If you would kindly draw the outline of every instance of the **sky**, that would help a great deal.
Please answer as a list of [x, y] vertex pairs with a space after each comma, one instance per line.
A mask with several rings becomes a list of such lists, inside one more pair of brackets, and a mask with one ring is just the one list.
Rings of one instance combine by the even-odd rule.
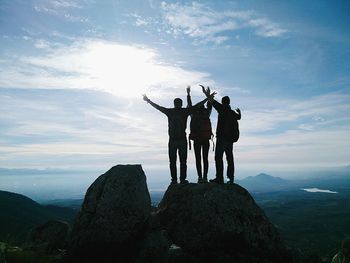
[[[172, 107], [174, 97], [186, 98], [186, 86], [192, 86], [192, 98], [195, 102], [204, 99], [199, 84], [209, 86], [218, 93], [215, 98], [230, 95], [232, 108], [241, 108], [240, 139], [234, 146], [237, 177], [252, 175], [256, 172], [282, 172], [329, 167], [347, 166], [350, 162], [350, 1], [214, 1], [102, 0], [0, 0], [0, 168], [55, 169], [105, 171], [117, 164], [135, 163], [142, 164], [150, 182], [168, 182], [170, 178], [168, 168], [167, 145], [167, 117], [142, 101], [142, 94], [147, 94], [150, 99], [164, 107]], [[188, 161], [190, 179], [195, 180], [194, 155], [190, 150]], [[214, 171], [214, 155], [210, 150], [210, 172]], [[217, 113], [212, 113], [212, 124], [216, 127]]]

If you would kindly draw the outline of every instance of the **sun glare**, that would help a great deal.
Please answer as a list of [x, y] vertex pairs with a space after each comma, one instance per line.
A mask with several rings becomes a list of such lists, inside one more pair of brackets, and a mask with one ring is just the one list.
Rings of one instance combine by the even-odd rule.
[[[160, 96], [160, 94], [169, 93], [169, 90], [180, 88], [182, 89], [188, 85], [193, 83], [197, 83], [206, 79], [208, 75], [200, 72], [187, 70], [175, 65], [162, 61], [155, 50], [143, 47], [123, 45], [117, 43], [97, 40], [91, 40], [77, 43], [72, 46], [59, 49], [45, 57], [37, 58], [27, 58], [26, 62], [41, 68], [47, 69], [49, 75], [46, 81], [51, 88], [66, 88], [91, 89], [104, 91], [120, 97], [136, 97], [140, 96], [144, 93], [152, 93], [152, 96]], [[40, 86], [40, 83], [36, 83], [33, 76], [32, 85]]]

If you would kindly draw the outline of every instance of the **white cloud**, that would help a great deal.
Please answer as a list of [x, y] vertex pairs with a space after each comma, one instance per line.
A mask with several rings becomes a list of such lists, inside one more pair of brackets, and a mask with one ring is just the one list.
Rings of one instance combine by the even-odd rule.
[[283, 125], [289, 125], [289, 129], [300, 129], [304, 130], [323, 129], [331, 125], [336, 125], [342, 122], [350, 120], [348, 113], [350, 110], [350, 96], [342, 93], [330, 93], [322, 95], [300, 100], [285, 99], [275, 100], [269, 99], [267, 100], [261, 99], [251, 102], [252, 107], [246, 111], [244, 111], [244, 117], [241, 122], [243, 126], [242, 129], [248, 133], [258, 133], [275, 130], [280, 131]]
[[[190, 70], [185, 69], [179, 66], [164, 62], [160, 57], [156, 50], [144, 47], [127, 45], [123, 45], [118, 43], [96, 39], [90, 40], [77, 41], [68, 46], [61, 46], [47, 51], [46, 55], [20, 57], [14, 58], [14, 64], [10, 61], [8, 67], [3, 67], [0, 70], [0, 87], [46, 88], [60, 89], [64, 88], [101, 90], [117, 96], [126, 97], [138, 97], [146, 91], [157, 90], [154, 95], [165, 94], [173, 94], [174, 90], [185, 87], [190, 84], [201, 83], [213, 83], [209, 78], [209, 74], [207, 73]], [[39, 48], [50, 44], [42, 41], [36, 44]]]
[[81, 9], [87, 2], [88, 1], [70, 0], [38, 0], [34, 2], [34, 6], [33, 7], [35, 11], [40, 13], [44, 13], [55, 16], [60, 17], [68, 21], [75, 22], [87, 22], [88, 18], [76, 15], [73, 15], [70, 11], [76, 9]]
[[42, 39], [38, 39], [34, 44], [35, 47], [39, 49], [46, 49], [50, 47], [50, 42], [47, 41]]
[[256, 19], [251, 19], [247, 21], [248, 25], [253, 26], [251, 27], [256, 28], [256, 35], [258, 35], [264, 37], [277, 37], [281, 36], [287, 32], [288, 31], [280, 27], [266, 18], [258, 18]]
[[275, 23], [251, 10], [245, 11], [217, 11], [197, 2], [193, 2], [190, 4], [170, 3], [162, 2], [161, 6], [164, 20], [168, 27], [167, 31], [176, 37], [180, 35], [186, 35], [195, 39], [195, 43], [206, 43], [211, 42], [217, 44], [221, 44], [231, 39], [230, 33], [237, 31], [237, 30], [249, 28], [254, 29], [255, 35], [263, 37], [281, 37], [288, 31]]

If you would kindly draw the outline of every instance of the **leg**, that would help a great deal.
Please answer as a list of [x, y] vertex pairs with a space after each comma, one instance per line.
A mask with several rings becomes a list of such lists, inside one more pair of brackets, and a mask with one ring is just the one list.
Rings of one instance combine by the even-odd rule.
[[177, 149], [176, 144], [173, 139], [169, 139], [168, 148], [169, 162], [171, 177], [172, 182], [176, 182], [177, 180], [177, 170], [176, 166], [177, 156]]
[[196, 164], [197, 173], [198, 175], [198, 179], [200, 179], [202, 178], [202, 174], [201, 157], [201, 144], [198, 140], [194, 141], [194, 149]]
[[223, 155], [225, 148], [224, 140], [218, 137], [215, 151], [215, 155], [216, 173], [216, 180], [221, 183], [223, 183]]
[[178, 140], [179, 157], [180, 161], [180, 181], [184, 182], [186, 180], [187, 174], [187, 140], [186, 138], [182, 140]]
[[232, 184], [234, 180], [234, 166], [233, 149], [233, 143], [229, 143], [225, 150], [225, 153], [227, 161], [228, 166], [227, 167], [227, 176]]
[[208, 171], [209, 165], [208, 160], [208, 156], [210, 145], [209, 140], [202, 142], [202, 147], [203, 163], [203, 179], [207, 180]]

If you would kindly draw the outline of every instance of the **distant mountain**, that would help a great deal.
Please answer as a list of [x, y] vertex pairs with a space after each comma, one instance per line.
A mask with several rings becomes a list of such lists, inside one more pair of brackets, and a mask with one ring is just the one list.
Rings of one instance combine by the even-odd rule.
[[5, 191], [0, 191], [0, 241], [5, 241], [9, 243], [17, 245], [26, 240], [29, 230], [45, 222], [50, 219], [56, 219], [65, 221], [69, 223], [73, 221], [78, 211], [70, 208], [59, 207], [50, 205], [46, 206], [41, 205], [26, 196]]
[[81, 207], [84, 200], [85, 199], [55, 199], [53, 200], [49, 200], [45, 201], [42, 203], [40, 204], [45, 205], [52, 206], [70, 208], [76, 210], [80, 210]]
[[246, 188], [250, 191], [257, 192], [265, 192], [278, 191], [285, 190], [291, 188], [293, 188], [294, 184], [290, 181], [283, 179], [279, 177], [275, 177], [264, 173], [261, 173], [255, 176], [250, 176], [241, 180], [237, 180], [238, 184]]
[[11, 169], [7, 168], [0, 168], [0, 175], [28, 175], [55, 174], [67, 173], [67, 171], [62, 169], [53, 169], [49, 168], [43, 169], [38, 169], [20, 168]]

